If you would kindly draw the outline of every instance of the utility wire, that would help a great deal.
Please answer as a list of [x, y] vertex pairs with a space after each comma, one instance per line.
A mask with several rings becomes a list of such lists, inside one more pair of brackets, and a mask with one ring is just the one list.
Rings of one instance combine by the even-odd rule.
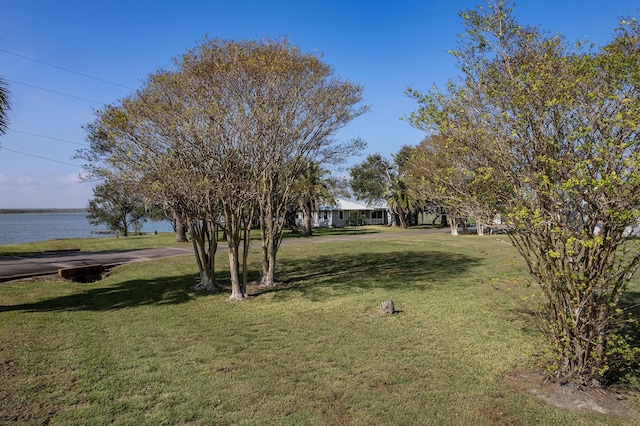
[[4, 147], [3, 146], [0, 150], [1, 151], [7, 151], [24, 155], [48, 161], [62, 164], [70, 166], [77, 168], [81, 168], [82, 167], [78, 165], [65, 162], [44, 157], [15, 150]]
[[102, 102], [81, 97], [49, 89], [48, 89], [33, 85], [8, 79], [5, 78], [5, 81], [26, 86], [53, 93], [56, 94], [65, 96], [85, 101], [92, 103], [96, 103], [105, 106], [108, 105]]
[[35, 59], [20, 54], [14, 53], [0, 48], [0, 52], [2, 52], [31, 61], [51, 67], [59, 69], [68, 72], [72, 73], [98, 81], [106, 83], [131, 90], [136, 90], [132, 88], [118, 83], [107, 80], [76, 71], [59, 66], [51, 64]]
[[32, 136], [48, 139], [67, 143], [77, 145], [85, 146], [89, 146], [89, 144], [87, 143], [74, 142], [74, 141], [47, 136], [18, 130], [14, 129], [9, 129], [7, 130], [15, 133], [19, 133]]

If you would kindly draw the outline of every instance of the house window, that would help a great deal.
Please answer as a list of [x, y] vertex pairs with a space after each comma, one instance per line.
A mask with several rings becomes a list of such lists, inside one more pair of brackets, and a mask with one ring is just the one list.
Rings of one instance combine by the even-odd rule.
[[323, 211], [323, 220], [327, 220], [328, 218], [328, 211]]
[[344, 220], [344, 213], [341, 209], [339, 212], [339, 218], [340, 220]]
[[375, 219], [382, 219], [383, 217], [383, 211], [381, 210], [376, 210], [372, 212], [372, 218]]

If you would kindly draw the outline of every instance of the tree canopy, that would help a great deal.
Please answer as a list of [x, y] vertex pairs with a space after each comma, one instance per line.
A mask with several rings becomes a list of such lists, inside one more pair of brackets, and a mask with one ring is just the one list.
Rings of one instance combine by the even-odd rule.
[[410, 216], [420, 204], [415, 195], [415, 191], [411, 190], [405, 177], [406, 167], [413, 154], [414, 148], [405, 145], [394, 155], [392, 161], [378, 154], [371, 154], [362, 162], [350, 168], [350, 186], [357, 199], [366, 201], [370, 205], [385, 201], [389, 210], [398, 220], [401, 227], [407, 228]]
[[350, 185], [353, 192], [357, 199], [365, 201], [370, 204], [383, 200], [388, 185], [396, 174], [395, 168], [393, 162], [383, 157], [379, 154], [371, 154], [361, 163], [354, 166], [350, 169], [351, 180]]
[[624, 339], [616, 325], [620, 315], [619, 304], [627, 284], [639, 265], [640, 256], [629, 236], [640, 215], [640, 149], [638, 135], [640, 124], [640, 28], [635, 20], [623, 21], [611, 42], [597, 49], [581, 44], [571, 45], [559, 35], [548, 35], [537, 28], [519, 26], [507, 1], [497, 1], [487, 9], [480, 8], [461, 13], [467, 29], [459, 49], [453, 52], [459, 61], [462, 78], [449, 83], [446, 89], [424, 93], [411, 89], [407, 91], [420, 105], [408, 119], [413, 125], [439, 138], [440, 143], [431, 145], [435, 155], [448, 161], [447, 173], [466, 176], [472, 185], [481, 184], [485, 190], [463, 194], [483, 206], [485, 194], [492, 194], [491, 202], [498, 206], [515, 230], [511, 237], [544, 295], [546, 330], [552, 354], [551, 371], [555, 380], [576, 382], [582, 385], [601, 385], [611, 378], [610, 373], [621, 353], [633, 357], [637, 351], [621, 343]]
[[361, 141], [338, 143], [333, 139], [334, 132], [368, 109], [360, 105], [362, 88], [355, 84], [335, 77], [332, 70], [316, 56], [304, 53], [285, 40], [233, 41], [205, 39], [202, 43], [174, 60], [174, 67], [151, 75], [141, 89], [118, 104], [109, 106], [98, 112], [95, 121], [87, 127], [92, 148], [81, 155], [92, 161], [94, 172], [99, 174], [106, 168], [116, 168], [124, 175], [143, 184], [147, 198], [180, 208], [189, 223], [205, 288], [216, 286], [213, 272], [203, 273], [206, 264], [212, 269], [216, 243], [213, 230], [217, 225], [224, 229], [228, 243], [233, 299], [246, 297], [246, 261], [249, 227], [257, 220], [261, 227], [263, 262], [262, 283], [274, 285], [276, 255], [280, 242], [286, 208], [295, 201], [294, 184], [309, 162], [331, 162], [361, 147]]
[[136, 194], [131, 192], [124, 188], [115, 180], [110, 179], [95, 187], [93, 191], [95, 197], [89, 202], [87, 218], [92, 225], [106, 225], [109, 230], [123, 236], [128, 236], [132, 227], [135, 232], [139, 232], [147, 216], [142, 199]]

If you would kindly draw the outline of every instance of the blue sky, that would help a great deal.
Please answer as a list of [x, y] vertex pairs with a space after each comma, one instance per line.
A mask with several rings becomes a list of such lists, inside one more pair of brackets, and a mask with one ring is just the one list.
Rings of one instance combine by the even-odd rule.
[[[169, 67], [172, 59], [193, 47], [205, 37], [232, 39], [279, 38], [284, 36], [307, 52], [319, 52], [339, 77], [363, 84], [365, 101], [372, 111], [353, 121], [336, 136], [340, 139], [363, 138], [369, 146], [365, 154], [378, 152], [388, 157], [404, 144], [417, 145], [424, 135], [400, 119], [415, 108], [415, 103], [403, 94], [408, 85], [425, 91], [434, 85], [441, 86], [457, 75], [455, 63], [448, 51], [456, 47], [459, 33], [464, 30], [457, 12], [484, 4], [484, 0], [283, 0], [135, 1], [3, 0], [0, 4], [0, 73], [9, 83], [13, 107], [9, 113], [10, 131], [0, 138], [0, 208], [85, 208], [92, 195], [92, 185], [77, 183], [82, 163], [71, 158], [86, 142], [83, 126], [93, 120], [93, 111], [106, 104], [115, 102], [139, 87], [146, 76], [159, 68]], [[587, 39], [601, 45], [609, 40], [621, 17], [638, 16], [638, 0], [520, 0], [515, 6], [515, 14], [520, 24], [537, 25], [553, 33], [562, 33], [571, 41]], [[352, 159], [353, 164], [365, 157]]]

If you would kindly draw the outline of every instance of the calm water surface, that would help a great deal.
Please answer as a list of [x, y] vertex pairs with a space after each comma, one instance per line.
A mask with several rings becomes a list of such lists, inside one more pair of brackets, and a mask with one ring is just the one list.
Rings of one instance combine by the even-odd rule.
[[[55, 212], [51, 213], [32, 213], [0, 214], [0, 245], [39, 241], [66, 238], [104, 237], [109, 235], [94, 234], [90, 231], [102, 228], [91, 226], [86, 218], [86, 212]], [[172, 232], [171, 224], [167, 221], [145, 223], [142, 229], [143, 232]]]

